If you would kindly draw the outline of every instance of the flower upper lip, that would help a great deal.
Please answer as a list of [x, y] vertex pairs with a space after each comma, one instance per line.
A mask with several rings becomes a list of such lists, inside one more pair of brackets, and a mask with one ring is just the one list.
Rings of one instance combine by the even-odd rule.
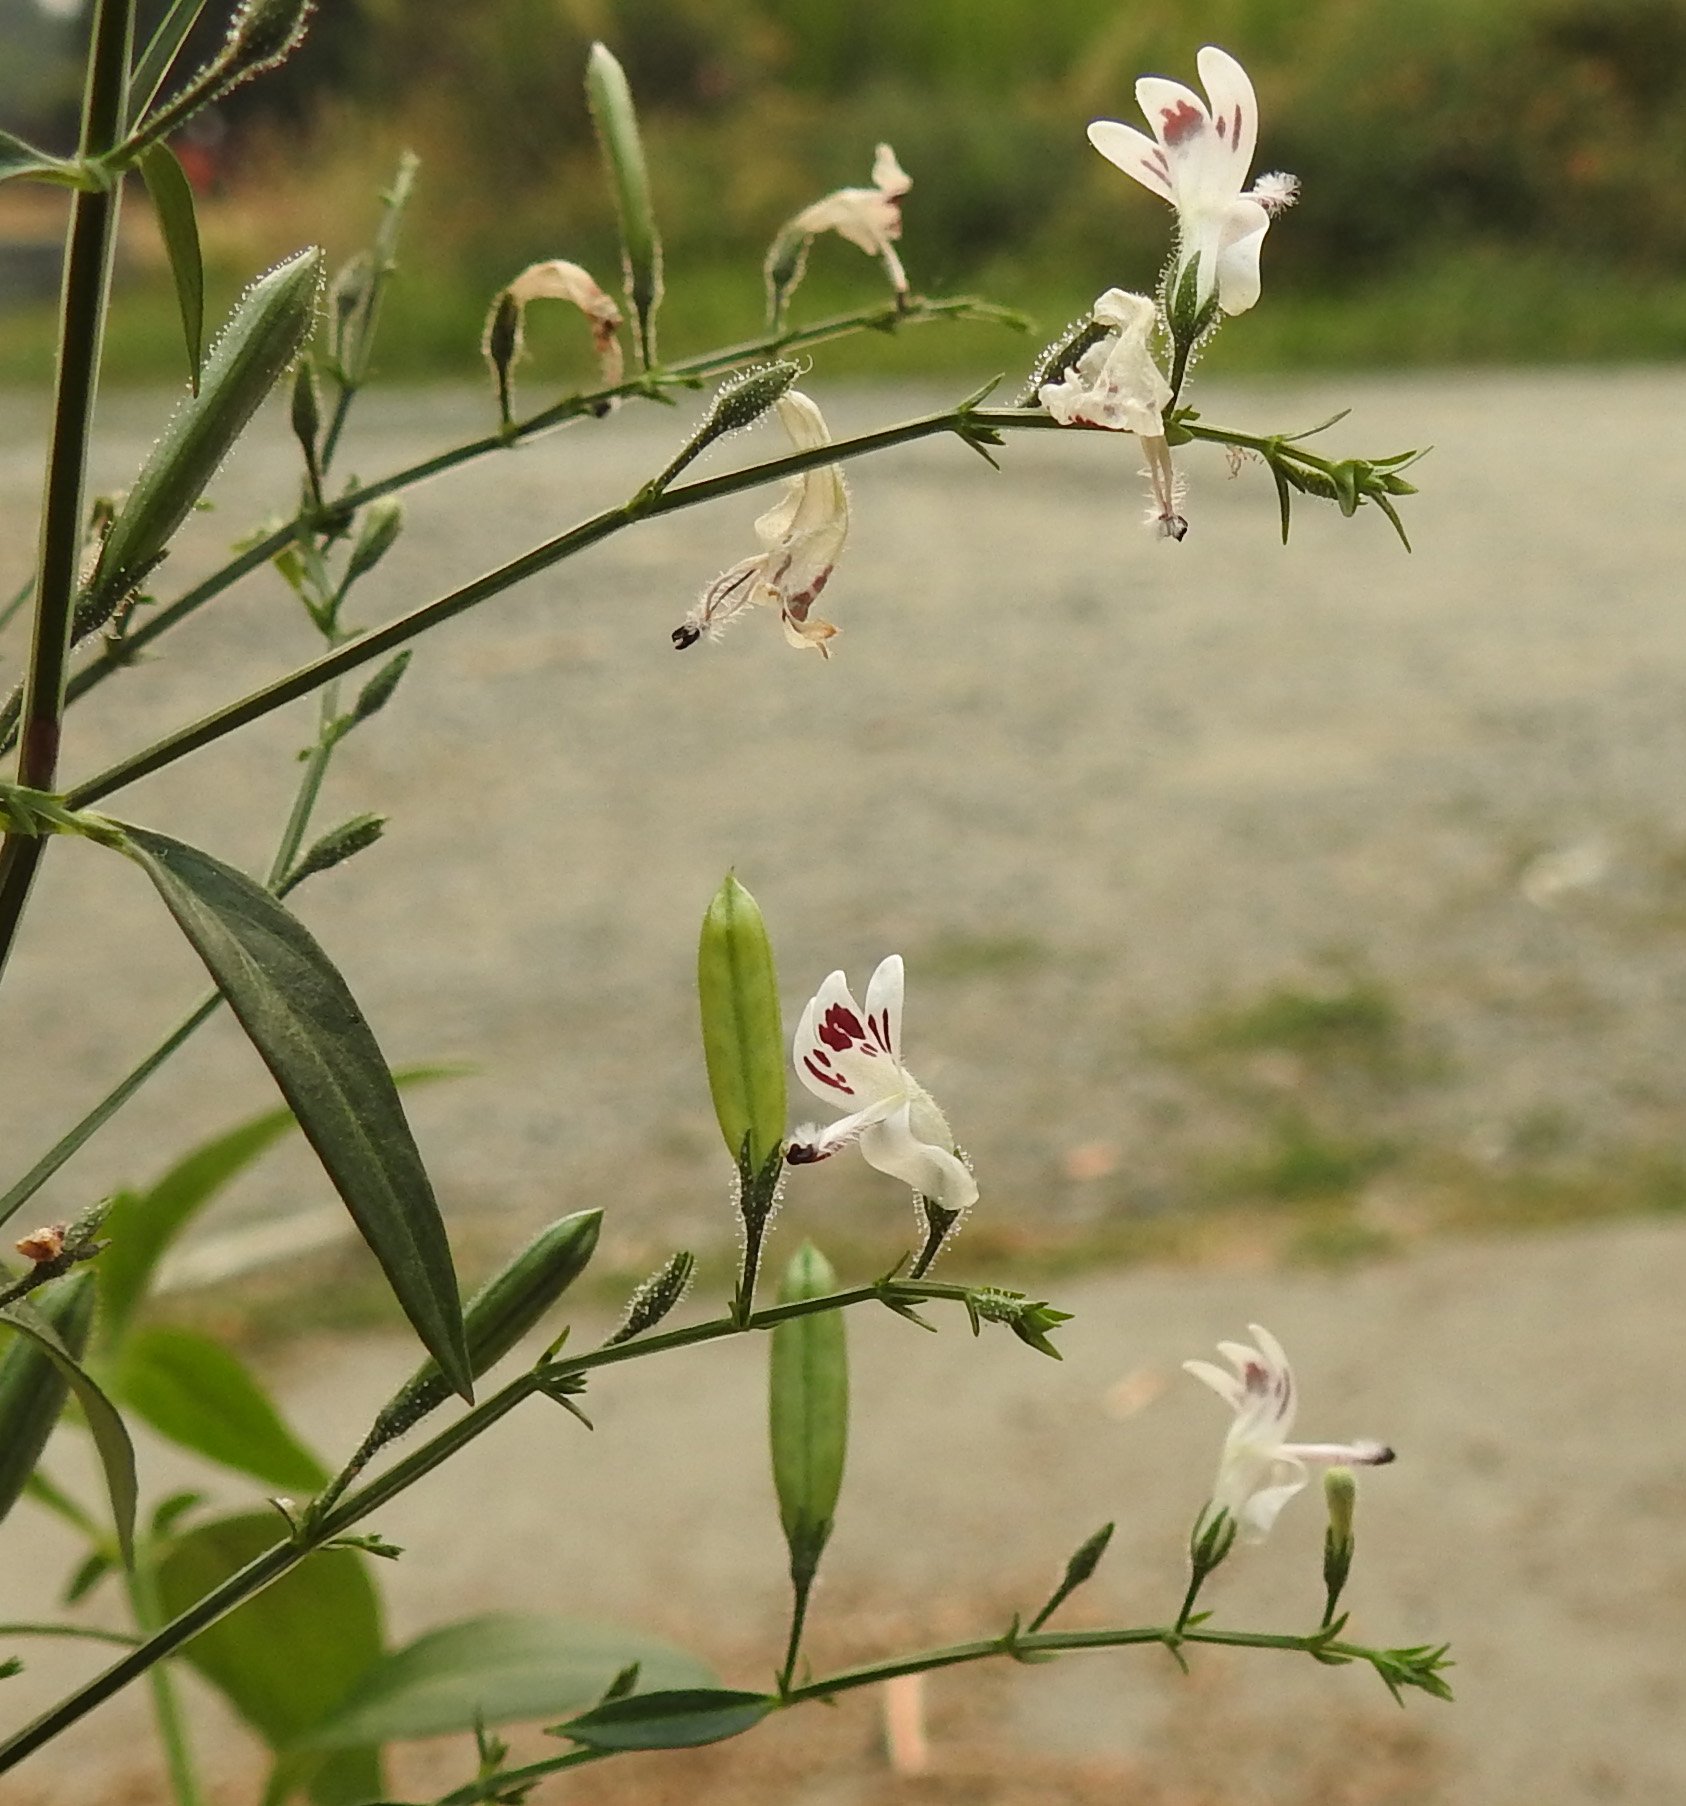
[[1382, 1443], [1366, 1441], [1347, 1444], [1294, 1444], [1286, 1441], [1297, 1415], [1297, 1395], [1292, 1370], [1281, 1344], [1262, 1325], [1249, 1326], [1257, 1346], [1231, 1342], [1217, 1344], [1234, 1371], [1200, 1360], [1183, 1362], [1185, 1369], [1215, 1391], [1236, 1413], [1225, 1440], [1210, 1505], [1232, 1517], [1242, 1541], [1261, 1541], [1286, 1503], [1308, 1483], [1308, 1465], [1383, 1465], [1394, 1460], [1394, 1451]]
[[900, 1059], [904, 971], [900, 955], [891, 955], [878, 966], [869, 983], [864, 1010], [855, 998], [841, 969], [830, 974], [805, 1008], [793, 1045], [793, 1063], [807, 1090], [834, 1106], [854, 1105], [851, 1113], [826, 1127], [798, 1129], [786, 1155], [795, 1165], [818, 1161], [856, 1142], [870, 1165], [905, 1182], [949, 1211], [964, 1211], [977, 1199], [977, 1183], [956, 1149], [951, 1130], [940, 1108]]
[[1291, 203], [1297, 185], [1289, 177], [1265, 177], [1255, 189], [1244, 193], [1256, 144], [1258, 120], [1256, 96], [1250, 79], [1237, 59], [1214, 45], [1201, 49], [1196, 62], [1207, 99], [1175, 81], [1147, 75], [1136, 84], [1136, 96], [1153, 136], [1115, 120], [1097, 120], [1088, 127], [1089, 140], [1102, 155], [1176, 208], [1180, 228], [1173, 290], [1191, 263], [1196, 266], [1197, 299], [1203, 308], [1214, 295], [1221, 310], [1229, 315], [1249, 310], [1259, 298], [1259, 254], [1272, 212]]

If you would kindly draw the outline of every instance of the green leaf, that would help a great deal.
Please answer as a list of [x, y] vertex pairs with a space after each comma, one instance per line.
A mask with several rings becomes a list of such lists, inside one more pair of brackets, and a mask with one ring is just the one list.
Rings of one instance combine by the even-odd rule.
[[174, 0], [169, 10], [157, 27], [135, 65], [128, 96], [130, 125], [136, 123], [148, 111], [167, 77], [184, 41], [204, 9], [207, 0]]
[[662, 297], [662, 247], [656, 224], [635, 106], [623, 68], [607, 47], [598, 41], [589, 54], [586, 78], [587, 103], [597, 132], [600, 150], [615, 194], [621, 230], [625, 284], [636, 319], [641, 360], [646, 369], [656, 364], [655, 314]]
[[137, 164], [157, 214], [176, 290], [188, 360], [191, 393], [198, 396], [203, 356], [204, 275], [192, 188], [178, 160], [165, 143], [158, 141], [140, 154]]
[[[69, 1381], [47, 1352], [26, 1340], [9, 1340], [0, 1357], [0, 1520], [5, 1518], [21, 1495], [61, 1413], [69, 1388]], [[93, 1317], [94, 1275], [85, 1269], [39, 1291], [37, 1308], [41, 1319], [55, 1331], [72, 1358], [79, 1358], [86, 1346]]]
[[133, 1532], [137, 1500], [137, 1480], [133, 1449], [126, 1428], [111, 1401], [80, 1366], [44, 1313], [32, 1308], [26, 1298], [0, 1308], [0, 1323], [28, 1337], [59, 1371], [78, 1399], [102, 1465], [124, 1561], [132, 1559]]
[[[283, 1752], [336, 1710], [382, 1652], [379, 1602], [360, 1555], [335, 1549], [314, 1554], [187, 1644], [183, 1655], [233, 1706], [274, 1751]], [[197, 1527], [174, 1542], [159, 1564], [156, 1577], [161, 1606], [173, 1618], [276, 1543], [283, 1526], [271, 1511], [226, 1517]], [[324, 1806], [379, 1794], [383, 1788], [376, 1752], [357, 1752], [364, 1774], [357, 1787], [318, 1794], [317, 1763], [289, 1765], [285, 1790], [307, 1785]]]
[[310, 336], [322, 274], [322, 253], [314, 247], [298, 253], [259, 279], [243, 295], [212, 348], [197, 393], [180, 405], [150, 453], [108, 531], [79, 608], [98, 619], [142, 580], [161, 556], [255, 412]]
[[82, 174], [75, 163], [58, 158], [39, 150], [12, 134], [0, 130], [0, 183], [13, 179], [32, 177], [64, 186], [81, 187], [85, 185]]
[[707, 1665], [671, 1645], [615, 1628], [535, 1615], [507, 1613], [477, 1617], [437, 1628], [372, 1666], [337, 1710], [301, 1740], [306, 1747], [319, 1749], [413, 1739], [549, 1717], [599, 1700], [616, 1676], [630, 1664], [638, 1663], [640, 1683], [654, 1689], [706, 1688], [715, 1677]]
[[729, 1154], [740, 1161], [746, 1148], [750, 1171], [758, 1173], [782, 1145], [787, 1127], [786, 1052], [773, 956], [763, 917], [752, 895], [729, 872], [706, 911], [698, 946], [698, 982], [705, 1061], [712, 1099]]
[[[830, 1533], [844, 1473], [848, 1434], [849, 1392], [847, 1353], [843, 1312], [831, 1309], [779, 1322], [772, 1332], [769, 1365], [769, 1416], [772, 1465], [782, 1524], [789, 1548], [793, 1576], [810, 1580]], [[838, 1289], [836, 1273], [813, 1244], [805, 1244], [788, 1266], [779, 1295], [781, 1304], [824, 1296]]]
[[457, 1392], [468, 1398], [472, 1387], [459, 1295], [442, 1219], [392, 1078], [370, 1028], [336, 968], [301, 924], [262, 885], [197, 849], [146, 829], [124, 829], [126, 850], [143, 866], [275, 1078], [421, 1340]]
[[[259, 1115], [215, 1136], [187, 1154], [145, 1192], [121, 1191], [102, 1223], [102, 1234], [110, 1240], [95, 1266], [100, 1288], [101, 1308], [98, 1325], [101, 1343], [108, 1348], [118, 1342], [146, 1293], [152, 1274], [172, 1243], [202, 1209], [276, 1141], [299, 1126], [291, 1110], [284, 1107]], [[463, 1074], [460, 1067], [420, 1064], [394, 1069], [393, 1080], [401, 1088]]]
[[695, 1747], [735, 1737], [751, 1729], [777, 1707], [777, 1699], [768, 1695], [721, 1689], [698, 1688], [639, 1694], [609, 1702], [555, 1728], [557, 1733], [592, 1748], [613, 1751], [647, 1750]]
[[293, 1434], [257, 1382], [231, 1353], [199, 1333], [173, 1328], [143, 1327], [126, 1338], [110, 1382], [118, 1397], [162, 1435], [213, 1460], [281, 1489], [314, 1492], [327, 1484], [328, 1475], [320, 1462]]

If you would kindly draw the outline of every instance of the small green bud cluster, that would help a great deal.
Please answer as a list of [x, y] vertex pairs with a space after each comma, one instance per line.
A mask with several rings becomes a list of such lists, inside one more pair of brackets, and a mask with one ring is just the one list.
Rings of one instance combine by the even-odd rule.
[[687, 1251], [678, 1251], [660, 1268], [637, 1286], [629, 1299], [622, 1323], [606, 1341], [605, 1346], [613, 1346], [632, 1339], [659, 1324], [683, 1299], [690, 1287], [695, 1273], [695, 1257]]

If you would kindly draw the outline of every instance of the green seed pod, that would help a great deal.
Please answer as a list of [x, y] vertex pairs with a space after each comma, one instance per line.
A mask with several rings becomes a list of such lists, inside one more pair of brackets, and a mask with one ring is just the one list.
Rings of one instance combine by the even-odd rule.
[[655, 315], [662, 297], [662, 247], [655, 222], [648, 177], [633, 99], [622, 65], [600, 41], [592, 46], [586, 72], [587, 100], [616, 199], [621, 229], [626, 290], [637, 322], [640, 354], [646, 368], [656, 364]]
[[683, 1299], [691, 1284], [695, 1271], [695, 1257], [688, 1251], [677, 1251], [664, 1265], [635, 1288], [628, 1302], [622, 1324], [607, 1339], [605, 1346], [613, 1346], [632, 1339], [659, 1324]]
[[249, 420], [302, 347], [311, 329], [323, 268], [321, 251], [313, 247], [294, 255], [254, 283], [236, 306], [207, 360], [198, 395], [184, 400], [148, 457], [105, 539], [84, 599], [95, 606], [125, 596], [160, 556], [225, 459]]
[[350, 723], [354, 725], [365, 721], [386, 706], [411, 663], [413, 650], [406, 648], [381, 667], [359, 693], [350, 716]]
[[[769, 1371], [769, 1420], [773, 1476], [794, 1579], [800, 1584], [811, 1578], [831, 1532], [845, 1466], [848, 1428], [848, 1372], [845, 1325], [841, 1311], [828, 1309], [780, 1322], [772, 1332]], [[826, 1296], [837, 1289], [836, 1274], [819, 1250], [806, 1243], [787, 1268], [779, 1294], [781, 1304]]]
[[783, 1144], [787, 1122], [784, 1038], [772, 950], [762, 915], [751, 894], [729, 873], [705, 913], [699, 945], [698, 981], [705, 1060], [714, 1107], [730, 1156], [753, 1175], [760, 1172]]
[[403, 504], [396, 497], [380, 497], [364, 511], [360, 531], [349, 558], [345, 579], [348, 586], [373, 569], [388, 553], [401, 532], [404, 524]]
[[[533, 1329], [587, 1266], [596, 1247], [603, 1215], [599, 1209], [563, 1217], [545, 1229], [503, 1269], [489, 1279], [464, 1306], [464, 1329], [471, 1375], [478, 1379], [507, 1354], [526, 1333]], [[376, 1426], [382, 1442], [403, 1431], [453, 1394], [453, 1389], [435, 1363], [424, 1364], [381, 1413]]]
[[[4, 1519], [24, 1489], [64, 1405], [69, 1383], [52, 1361], [28, 1336], [9, 1334], [0, 1353], [0, 1519]], [[84, 1270], [38, 1290], [33, 1296], [39, 1314], [51, 1324], [70, 1353], [80, 1359], [89, 1339], [96, 1298], [95, 1275]]]

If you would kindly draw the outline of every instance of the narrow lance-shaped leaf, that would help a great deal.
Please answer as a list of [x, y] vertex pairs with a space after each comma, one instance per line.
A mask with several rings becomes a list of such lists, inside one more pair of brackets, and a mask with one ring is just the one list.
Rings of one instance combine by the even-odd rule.
[[101, 1461], [121, 1549], [126, 1561], [132, 1558], [133, 1533], [137, 1499], [137, 1480], [133, 1448], [123, 1422], [109, 1399], [81, 1367], [51, 1323], [24, 1298], [0, 1309], [0, 1324], [28, 1338], [59, 1371], [78, 1400]]
[[634, 102], [623, 68], [605, 45], [595, 42], [588, 58], [586, 81], [588, 103], [598, 136], [600, 149], [614, 189], [620, 221], [626, 289], [636, 319], [640, 358], [647, 369], [656, 363], [655, 315], [662, 297], [662, 254]]
[[424, 1345], [456, 1391], [468, 1398], [472, 1389], [459, 1297], [448, 1243], [435, 1198], [389, 1070], [366, 1021], [341, 976], [307, 930], [260, 884], [199, 850], [147, 829], [124, 827], [125, 849], [145, 870], [270, 1070]]
[[131, 590], [160, 557], [259, 406], [302, 347], [311, 329], [322, 273], [322, 253], [314, 247], [298, 253], [263, 276], [247, 290], [221, 332], [205, 365], [198, 393], [181, 404], [143, 466], [107, 534], [83, 603], [93, 615]]
[[752, 895], [729, 873], [705, 913], [699, 944], [698, 981], [705, 1060], [712, 1099], [728, 1150], [735, 1162], [747, 1157], [750, 1174], [758, 1173], [783, 1143], [787, 1122], [784, 1037], [772, 951], [762, 915]]
[[128, 1337], [111, 1378], [113, 1390], [131, 1410], [172, 1441], [282, 1490], [312, 1491], [324, 1485], [328, 1476], [319, 1459], [295, 1437], [265, 1392], [237, 1358], [207, 1337], [182, 1329], [148, 1325]]
[[554, 1728], [558, 1734], [589, 1747], [609, 1751], [651, 1750], [696, 1747], [734, 1737], [754, 1727], [778, 1706], [772, 1696], [725, 1689], [683, 1689], [630, 1696], [613, 1700]]
[[636, 1663], [637, 1685], [647, 1691], [710, 1687], [715, 1677], [706, 1664], [673, 1646], [617, 1628], [529, 1614], [497, 1613], [442, 1626], [383, 1658], [363, 1675], [339, 1709], [302, 1739], [303, 1746], [319, 1750], [471, 1731], [478, 1722], [490, 1726], [538, 1720], [601, 1700], [612, 1679]]
[[65, 186], [82, 186], [81, 176], [75, 164], [39, 150], [11, 133], [0, 131], [0, 183], [15, 179], [29, 177]]
[[[849, 1396], [846, 1338], [843, 1312], [834, 1310], [803, 1315], [780, 1322], [772, 1332], [769, 1368], [769, 1414], [772, 1469], [794, 1582], [805, 1592], [831, 1532], [844, 1471], [847, 1448]], [[837, 1274], [812, 1243], [804, 1245], [787, 1268], [779, 1296], [782, 1304], [824, 1297], [837, 1289]]]
[[203, 346], [203, 268], [192, 188], [180, 163], [168, 146], [161, 142], [148, 147], [138, 158], [138, 166], [157, 214], [169, 260], [183, 326], [192, 394], [199, 393]]
[[[26, 1336], [14, 1336], [0, 1352], [0, 1521], [6, 1516], [21, 1495], [61, 1413], [69, 1388], [68, 1379], [47, 1353]], [[95, 1301], [95, 1274], [85, 1269], [36, 1292], [38, 1314], [58, 1335], [69, 1355], [79, 1359], [87, 1345]]]

